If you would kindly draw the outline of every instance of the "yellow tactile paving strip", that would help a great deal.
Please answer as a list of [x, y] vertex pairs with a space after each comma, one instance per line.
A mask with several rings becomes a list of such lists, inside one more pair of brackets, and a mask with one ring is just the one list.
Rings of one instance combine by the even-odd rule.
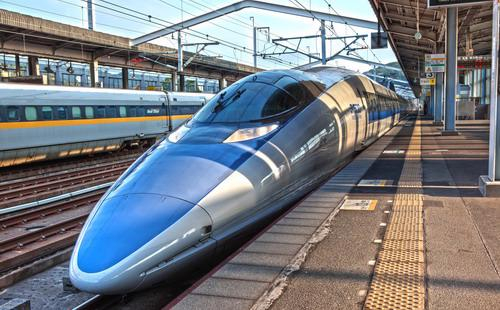
[[425, 309], [425, 265], [423, 223], [422, 175], [421, 152], [421, 132], [420, 121], [417, 120], [414, 127], [399, 182], [397, 192], [394, 199], [392, 213], [376, 263], [373, 277], [365, 304], [365, 309]]

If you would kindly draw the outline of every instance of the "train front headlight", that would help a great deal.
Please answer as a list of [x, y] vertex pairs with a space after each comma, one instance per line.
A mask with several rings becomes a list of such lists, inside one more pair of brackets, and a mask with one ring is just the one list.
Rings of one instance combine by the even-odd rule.
[[270, 133], [278, 128], [278, 124], [272, 124], [268, 125], [259, 127], [245, 128], [239, 129], [229, 136], [224, 142], [225, 143], [239, 142], [257, 138], [265, 135]]

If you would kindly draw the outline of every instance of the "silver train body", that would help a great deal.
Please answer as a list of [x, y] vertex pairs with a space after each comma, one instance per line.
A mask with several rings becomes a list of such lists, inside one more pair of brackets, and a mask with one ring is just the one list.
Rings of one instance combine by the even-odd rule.
[[160, 281], [172, 279], [193, 266], [203, 264], [257, 223], [284, 209], [320, 183], [357, 150], [361, 150], [381, 136], [398, 122], [406, 103], [393, 92], [362, 75], [342, 69], [322, 67], [304, 71], [266, 71], [244, 78], [217, 95], [188, 122], [180, 127], [167, 138], [155, 145], [125, 172], [94, 208], [77, 241], [70, 263], [70, 279], [81, 290], [103, 294], [114, 294], [140, 290]]
[[211, 98], [213, 94], [195, 94], [171, 92], [84, 88], [6, 83], [0, 83], [0, 167], [10, 166], [30, 162], [100, 152], [117, 150], [123, 146], [147, 141], [153, 144], [158, 136], [165, 133], [170, 127], [175, 128], [187, 119]]

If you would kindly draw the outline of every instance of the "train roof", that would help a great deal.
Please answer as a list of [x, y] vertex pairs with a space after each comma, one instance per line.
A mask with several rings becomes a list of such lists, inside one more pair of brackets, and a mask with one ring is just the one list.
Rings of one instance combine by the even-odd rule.
[[0, 95], [1, 91], [12, 90], [20, 90], [38, 92], [52, 92], [81, 93], [90, 93], [113, 94], [117, 94], [121, 95], [126, 94], [137, 95], [154, 96], [154, 95], [158, 96], [165, 95], [165, 93], [161, 91], [132, 90], [124, 89], [99, 88], [85, 87], [56, 86], [50, 85], [26, 84], [24, 83], [0, 83]]
[[323, 84], [328, 88], [339, 82], [352, 76], [363, 76], [370, 80], [375, 84], [385, 88], [377, 82], [362, 74], [345, 68], [326, 66], [319, 66], [304, 70], [297, 70], [293, 69], [285, 70], [272, 70], [255, 73], [260, 77], [264, 77], [272, 82], [277, 80], [284, 75], [289, 76], [299, 81], [311, 81]]
[[328, 87], [330, 87], [334, 84], [351, 76], [362, 76], [372, 82], [374, 88], [379, 92], [387, 92], [395, 96], [399, 96], [395, 92], [369, 77], [361, 73], [350, 70], [345, 68], [326, 66], [318, 66], [304, 71], [305, 73], [316, 75], [318, 79], [329, 84]]
[[28, 84], [8, 83], [0, 83], [0, 98], [4, 103], [9, 101], [21, 104], [36, 103], [36, 100], [65, 100], [69, 103], [75, 100], [93, 100], [101, 103], [105, 101], [112, 102], [112, 101], [129, 102], [135, 102], [140, 101], [157, 103], [167, 97], [172, 101], [183, 102], [204, 102], [212, 97], [214, 94], [176, 92], [150, 91], [100, 88], [78, 87], [39, 85]]

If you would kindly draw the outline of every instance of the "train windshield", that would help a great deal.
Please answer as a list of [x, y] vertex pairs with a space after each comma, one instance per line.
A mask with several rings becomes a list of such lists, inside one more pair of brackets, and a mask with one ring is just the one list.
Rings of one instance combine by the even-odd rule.
[[[193, 122], [212, 123], [229, 123], [252, 122], [271, 120], [284, 116], [293, 111], [300, 105], [300, 101], [284, 87], [276, 83], [272, 84], [267, 81], [260, 81], [248, 78], [232, 85], [225, 90], [221, 92], [211, 100], [193, 117]], [[288, 88], [293, 88], [289, 85], [294, 83], [298, 86], [298, 82], [290, 78], [294, 82], [285, 83]]]

